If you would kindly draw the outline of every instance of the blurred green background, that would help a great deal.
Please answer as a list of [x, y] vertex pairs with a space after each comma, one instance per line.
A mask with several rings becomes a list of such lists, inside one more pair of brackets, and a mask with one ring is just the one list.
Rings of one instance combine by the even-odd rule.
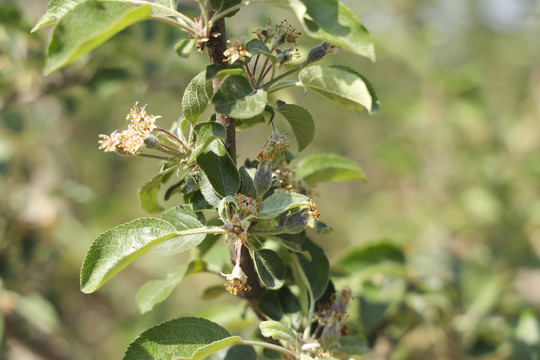
[[[372, 350], [364, 359], [540, 359], [540, 5], [534, 0], [407, 0], [370, 1], [344, 0], [371, 32], [377, 51], [376, 64], [343, 51], [323, 61], [348, 65], [365, 75], [375, 85], [382, 106], [374, 116], [353, 113], [313, 94], [304, 95], [301, 89], [288, 91], [279, 98], [308, 107], [316, 120], [317, 136], [305, 153], [335, 152], [356, 160], [368, 174], [368, 183], [349, 182], [321, 184], [315, 195], [323, 220], [334, 227], [334, 234], [314, 237], [327, 252], [332, 263], [355, 248], [387, 243], [404, 250], [406, 274], [400, 277], [400, 291], [394, 291], [391, 273], [374, 272], [353, 291], [361, 315], [350, 317], [364, 332]], [[187, 59], [177, 57], [173, 44], [186, 35], [161, 23], [146, 22], [130, 27], [73, 64], [44, 78], [41, 74], [50, 28], [30, 35], [30, 29], [45, 10], [46, 0], [0, 1], [0, 359], [120, 359], [127, 345], [144, 329], [176, 316], [204, 314], [233, 331], [247, 331], [237, 299], [227, 295], [207, 302], [200, 299], [205, 286], [223, 283], [223, 279], [198, 274], [185, 280], [172, 297], [148, 314], [139, 315], [135, 299], [136, 291], [146, 280], [163, 277], [170, 266], [187, 261], [189, 254], [166, 258], [147, 253], [94, 294], [86, 296], [79, 291], [79, 268], [92, 240], [106, 229], [146, 214], [138, 207], [137, 190], [159, 168], [155, 161], [123, 158], [97, 150], [97, 135], [123, 127], [128, 107], [139, 101], [152, 114], [162, 116], [161, 125], [171, 125], [181, 113], [180, 100], [187, 82], [207, 65], [206, 55], [194, 53]], [[253, 31], [269, 17], [276, 23], [284, 18], [297, 25], [291, 14], [259, 4], [243, 10], [229, 24], [229, 33], [250, 39]], [[239, 133], [239, 161], [257, 156], [269, 130], [259, 126]], [[183, 10], [194, 16], [194, 2], [180, 1]], [[300, 37], [301, 48], [304, 52], [317, 42]], [[165, 204], [170, 208], [179, 202], [175, 198]]]

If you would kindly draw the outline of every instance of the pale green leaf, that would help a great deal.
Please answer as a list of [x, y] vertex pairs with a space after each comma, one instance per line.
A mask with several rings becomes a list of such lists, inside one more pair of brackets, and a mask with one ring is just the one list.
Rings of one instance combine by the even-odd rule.
[[313, 184], [328, 181], [355, 180], [365, 180], [366, 178], [364, 173], [360, 167], [354, 162], [340, 155], [334, 154], [319, 154], [309, 156], [301, 160], [297, 165], [296, 170], [297, 176], [309, 184]]
[[263, 219], [267, 219], [276, 217], [282, 213], [292, 208], [302, 206], [306, 206], [310, 200], [310, 198], [304, 195], [296, 193], [288, 192], [282, 192], [278, 193], [274, 193], [263, 201], [261, 203], [258, 208], [258, 213], [256, 217]]
[[200, 168], [205, 174], [216, 193], [221, 196], [233, 195], [237, 193], [240, 186], [240, 176], [236, 166], [225, 149], [221, 142], [213, 142], [209, 147], [207, 151], [201, 154], [197, 158], [197, 163]]
[[150, 5], [135, 7], [129, 3], [106, 1], [102, 2], [94, 1], [88, 1], [79, 4], [62, 17], [54, 29], [46, 58], [44, 73], [48, 74], [72, 62], [79, 57], [100, 45], [108, 39], [128, 26], [148, 18], [152, 10]]
[[328, 98], [338, 104], [359, 112], [365, 107], [370, 113], [376, 109], [376, 105], [374, 99], [371, 89], [364, 80], [364, 78], [357, 73], [345, 67], [331, 67], [316, 65], [303, 69], [299, 74], [299, 78], [303, 85]]
[[[149, 329], [144, 332], [133, 342], [130, 345], [124, 356], [124, 360], [143, 360], [192, 358], [198, 350], [203, 349], [216, 342], [224, 346], [214, 349], [215, 352], [222, 347], [231, 345], [240, 341], [239, 337], [232, 337], [229, 331], [217, 324], [206, 319], [191, 317], [185, 317], [168, 321]], [[230, 339], [231, 337], [235, 339], [220, 343], [226, 339]]]
[[402, 248], [398, 245], [388, 241], [383, 240], [376, 243], [369, 243], [349, 250], [343, 257], [338, 260], [337, 265], [348, 272], [352, 273], [365, 270], [372, 266], [377, 266], [390, 263], [401, 265], [405, 265], [405, 255]]
[[46, 13], [40, 18], [38, 22], [30, 32], [34, 32], [38, 30], [43, 27], [57, 23], [57, 22], [79, 3], [86, 1], [87, 0], [51, 0], [47, 6]]
[[276, 340], [283, 340], [292, 343], [296, 343], [297, 340], [296, 335], [293, 330], [288, 327], [277, 321], [270, 320], [268, 321], [264, 321], [259, 324], [259, 327], [263, 336], [272, 338]]
[[246, 78], [240, 75], [229, 75], [222, 83], [215, 94], [212, 100], [217, 112], [222, 113], [231, 117], [239, 119], [248, 119], [256, 116], [260, 114], [265, 110], [267, 99], [267, 94], [263, 89], [254, 90]]
[[194, 130], [196, 134], [196, 139], [195, 146], [190, 155], [188, 162], [190, 162], [197, 158], [201, 153], [205, 151], [212, 142], [217, 139], [226, 139], [226, 131], [224, 127], [220, 123], [214, 122], [202, 122], [195, 125]]
[[[163, 214], [162, 219], [173, 225], [177, 231], [199, 228], [203, 227], [194, 211], [187, 205], [181, 205], [168, 210]], [[196, 235], [176, 237], [161, 243], [154, 247], [154, 251], [162, 255], [170, 256], [192, 248], [200, 244], [205, 238], [206, 234], [194, 234]]]
[[191, 53], [195, 47], [196, 43], [196, 40], [192, 38], [188, 38], [190, 39], [183, 39], [179, 40], [175, 46], [175, 50], [176, 52], [180, 57], [187, 58]]
[[165, 279], [159, 280], [151, 280], [145, 283], [139, 290], [136, 298], [140, 313], [145, 313], [153, 309], [156, 304], [163, 302], [183, 279], [186, 273], [188, 266], [186, 265], [180, 265], [170, 269], [167, 274]]
[[186, 88], [182, 100], [182, 104], [183, 114], [186, 119], [193, 124], [195, 123], [202, 114], [206, 108], [213, 93], [211, 81], [206, 79], [206, 71], [203, 71], [193, 78]]
[[192, 360], [200, 360], [207, 359], [211, 355], [216, 352], [222, 349], [233, 345], [240, 344], [243, 340], [238, 336], [231, 336], [222, 340], [218, 340], [212, 343], [198, 349], [189, 359]]
[[283, 286], [284, 282], [285, 267], [283, 261], [278, 254], [271, 250], [267, 249], [262, 249], [253, 251], [255, 268], [263, 285], [267, 288], [272, 289], [277, 289]]
[[315, 125], [311, 114], [305, 109], [300, 106], [293, 104], [286, 104], [278, 100], [277, 108], [278, 112], [285, 118], [291, 127], [298, 143], [299, 152], [307, 147], [313, 140], [315, 132]]

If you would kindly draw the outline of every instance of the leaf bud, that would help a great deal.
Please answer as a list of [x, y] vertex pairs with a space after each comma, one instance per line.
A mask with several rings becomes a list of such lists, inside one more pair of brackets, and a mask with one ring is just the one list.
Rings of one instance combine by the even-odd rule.
[[310, 211], [305, 209], [299, 212], [294, 213], [288, 216], [285, 220], [283, 225], [283, 229], [288, 233], [292, 234], [296, 234], [302, 232], [307, 225], [310, 220], [311, 220], [312, 216], [310, 213]]
[[144, 139], [144, 146], [149, 149], [159, 149], [161, 146], [159, 139], [155, 136], [151, 134], [148, 134]]
[[314, 47], [309, 51], [306, 61], [306, 63], [310, 63], [315, 62], [320, 60], [330, 52], [333, 50], [333, 46], [328, 43], [328, 42], [325, 41]]
[[271, 167], [269, 163], [265, 161], [260, 163], [255, 173], [253, 181], [257, 196], [263, 196], [270, 187], [272, 183], [272, 172]]

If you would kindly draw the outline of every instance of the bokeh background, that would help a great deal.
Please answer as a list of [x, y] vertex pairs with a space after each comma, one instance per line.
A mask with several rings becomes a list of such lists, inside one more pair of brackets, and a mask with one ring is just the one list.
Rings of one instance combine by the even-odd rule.
[[[405, 272], [396, 288], [392, 273], [373, 272], [354, 295], [362, 316], [350, 317], [366, 334], [366, 344], [375, 350], [363, 356], [367, 359], [540, 359], [540, 4], [534, 0], [403, 0], [367, 1], [343, 0], [370, 30], [378, 52], [376, 64], [344, 51], [323, 61], [351, 66], [371, 80], [382, 103], [376, 115], [357, 114], [299, 89], [286, 92], [280, 98], [308, 107], [317, 122], [316, 138], [304, 153], [334, 152], [355, 159], [366, 171], [369, 181], [320, 184], [315, 197], [324, 221], [334, 227], [334, 233], [314, 238], [327, 252], [332, 263], [357, 248], [391, 244], [405, 252]], [[106, 229], [147, 214], [138, 208], [137, 191], [159, 167], [151, 160], [123, 158], [97, 149], [97, 135], [123, 127], [127, 109], [139, 100], [151, 114], [162, 115], [161, 124], [171, 125], [181, 113], [180, 100], [187, 82], [208, 64], [205, 55], [193, 53], [187, 60], [177, 57], [173, 44], [186, 35], [161, 23], [146, 22], [130, 27], [75, 63], [44, 78], [41, 74], [50, 28], [30, 35], [30, 29], [47, 7], [45, 0], [0, 0], [0, 359], [118, 359], [137, 334], [158, 323], [182, 315], [206, 315], [234, 332], [252, 330], [237, 299], [231, 296], [201, 300], [205, 287], [223, 283], [222, 279], [199, 274], [185, 280], [169, 299], [147, 314], [139, 315], [134, 295], [146, 280], [163, 277], [170, 266], [188, 261], [189, 254], [166, 258], [149, 253], [128, 267], [92, 296], [80, 293], [78, 274], [85, 254], [94, 238]], [[230, 34], [248, 38], [270, 16], [275, 24], [284, 18], [297, 25], [292, 14], [259, 4], [243, 10], [229, 25]], [[263, 125], [239, 133], [239, 159], [256, 156], [269, 131]], [[182, 0], [179, 6], [194, 16], [195, 3]], [[304, 52], [317, 42], [301, 37], [300, 44]], [[179, 202], [175, 198], [164, 204], [171, 208]]]

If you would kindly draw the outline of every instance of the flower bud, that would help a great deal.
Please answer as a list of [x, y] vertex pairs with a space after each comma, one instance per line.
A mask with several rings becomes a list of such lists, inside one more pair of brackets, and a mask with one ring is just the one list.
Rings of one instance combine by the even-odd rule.
[[326, 42], [322, 42], [322, 43], [312, 48], [309, 52], [306, 61], [306, 63], [310, 63], [315, 62], [320, 60], [329, 53], [332, 49], [332, 45]]
[[159, 140], [156, 136], [149, 134], [144, 139], [144, 146], [149, 149], [159, 149], [161, 145]]
[[270, 164], [267, 162], [263, 162], [259, 164], [259, 165], [255, 173], [253, 180], [257, 196], [263, 196], [270, 187], [272, 183], [272, 172]]
[[302, 210], [302, 211], [294, 213], [288, 216], [285, 220], [283, 226], [284, 230], [288, 233], [292, 234], [296, 234], [302, 232], [312, 217], [308, 210]]
[[336, 326], [337, 324], [330, 322], [330, 323], [326, 325], [323, 329], [320, 339], [320, 341], [324, 349], [328, 349], [330, 348], [337, 343], [341, 335], [341, 330]]

